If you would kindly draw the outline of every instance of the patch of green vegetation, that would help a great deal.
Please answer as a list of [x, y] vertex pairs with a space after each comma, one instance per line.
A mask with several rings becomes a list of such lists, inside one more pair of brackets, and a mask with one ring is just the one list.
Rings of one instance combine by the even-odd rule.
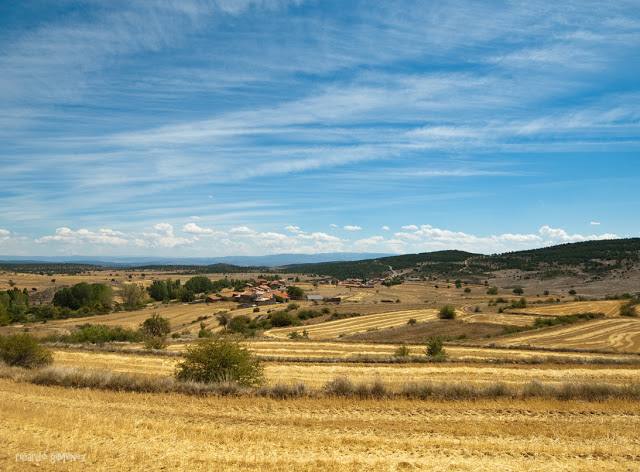
[[602, 313], [583, 313], [571, 315], [567, 315], [555, 317], [536, 318], [532, 327], [537, 328], [548, 327], [566, 324], [571, 324], [583, 321], [587, 321], [595, 319], [599, 319], [604, 318], [605, 315]]

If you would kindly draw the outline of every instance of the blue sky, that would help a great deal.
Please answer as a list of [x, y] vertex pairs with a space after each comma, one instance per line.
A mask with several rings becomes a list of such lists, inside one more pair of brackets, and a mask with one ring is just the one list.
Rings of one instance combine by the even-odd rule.
[[454, 248], [483, 252], [497, 252], [598, 238], [640, 236], [638, 179], [640, 175], [640, 8], [638, 1], [496, 2], [310, 1], [294, 0], [36, 1], [0, 2], [0, 255], [119, 255], [202, 256], [339, 251], [412, 252]]

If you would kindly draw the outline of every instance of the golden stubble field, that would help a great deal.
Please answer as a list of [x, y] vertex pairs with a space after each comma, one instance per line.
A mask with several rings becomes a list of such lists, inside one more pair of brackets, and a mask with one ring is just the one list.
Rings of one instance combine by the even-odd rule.
[[541, 347], [551, 349], [564, 349], [569, 348], [587, 350], [611, 350], [621, 352], [640, 353], [640, 319], [632, 318], [612, 318], [608, 319], [594, 320], [581, 323], [536, 331], [527, 332], [493, 341], [495, 345], [514, 346], [524, 346]]
[[[267, 384], [286, 384], [305, 383], [308, 387], [319, 388], [337, 377], [345, 377], [358, 382], [370, 382], [381, 379], [391, 390], [397, 390], [406, 383], [431, 381], [442, 382], [463, 382], [469, 384], [484, 384], [498, 382], [520, 386], [532, 381], [538, 381], [546, 383], [559, 383], [563, 382], [625, 384], [634, 383], [640, 376], [640, 362], [633, 365], [597, 365], [563, 364], [520, 365], [506, 364], [495, 365], [485, 364], [446, 363], [372, 364], [352, 363], [265, 362], [265, 375]], [[56, 350], [55, 355], [55, 364], [59, 366], [112, 371], [158, 376], [172, 376], [179, 358], [162, 356], [62, 350]], [[608, 358], [614, 362], [616, 358]]]
[[[393, 400], [357, 400], [336, 398], [281, 400], [247, 397], [189, 397], [177, 394], [139, 394], [28, 385], [2, 379], [0, 383], [0, 416], [2, 420], [3, 447], [0, 451], [0, 469], [10, 471], [41, 470], [191, 470], [328, 471], [449, 470], [478, 471], [601, 471], [637, 470], [640, 459], [640, 444], [637, 433], [640, 426], [640, 411], [635, 403], [623, 401], [596, 403], [533, 400], [465, 401], [450, 402]], [[74, 461], [53, 463], [48, 460], [63, 452]], [[41, 462], [23, 462], [30, 454], [40, 454]]]

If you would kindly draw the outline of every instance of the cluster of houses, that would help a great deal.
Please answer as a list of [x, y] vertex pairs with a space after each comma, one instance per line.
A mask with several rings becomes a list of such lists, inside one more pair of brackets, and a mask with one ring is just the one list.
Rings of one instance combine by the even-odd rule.
[[219, 295], [209, 295], [206, 299], [206, 303], [214, 303], [224, 301], [231, 301], [245, 305], [265, 305], [283, 302], [288, 302], [290, 298], [286, 290], [286, 281], [282, 280], [269, 281], [261, 279], [254, 284], [248, 284], [243, 291], [222, 290]]

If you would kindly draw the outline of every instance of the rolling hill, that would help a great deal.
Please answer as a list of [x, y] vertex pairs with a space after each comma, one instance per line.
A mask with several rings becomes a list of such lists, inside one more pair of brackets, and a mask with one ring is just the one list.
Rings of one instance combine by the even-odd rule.
[[408, 275], [424, 277], [436, 276], [477, 278], [488, 277], [496, 271], [515, 270], [532, 273], [539, 278], [551, 278], [563, 275], [584, 275], [592, 277], [602, 277], [614, 272], [623, 273], [640, 268], [640, 238], [624, 239], [571, 243], [531, 250], [490, 255], [475, 254], [456, 250], [403, 255], [349, 262], [334, 262], [314, 264], [300, 264], [284, 266], [280, 269], [291, 272], [332, 276], [339, 279], [354, 277], [367, 279], [392, 274], [396, 271]]

